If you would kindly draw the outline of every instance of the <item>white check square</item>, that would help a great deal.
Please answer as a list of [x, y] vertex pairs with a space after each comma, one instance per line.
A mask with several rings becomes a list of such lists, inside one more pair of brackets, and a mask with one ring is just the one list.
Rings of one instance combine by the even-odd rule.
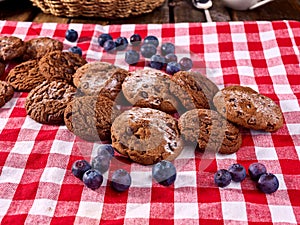
[[32, 149], [34, 146], [34, 141], [20, 141], [16, 142], [12, 150], [13, 153], [24, 154], [30, 154], [32, 150]]
[[198, 203], [174, 203], [174, 219], [195, 219], [199, 218], [198, 207]]
[[143, 172], [139, 172], [135, 171], [130, 173], [131, 177], [133, 177], [131, 186], [134, 187], [144, 187], [142, 188], [151, 187], [152, 185], [152, 173], [151, 171]]
[[299, 111], [300, 109], [299, 104], [297, 100], [298, 99], [290, 99], [288, 100], [282, 100], [280, 101], [280, 105], [282, 112], [292, 112]]
[[99, 202], [91, 202], [81, 201], [79, 207], [78, 211], [76, 216], [82, 217], [86, 217], [100, 220], [102, 213], [103, 207], [103, 203]]
[[223, 219], [226, 220], [247, 221], [247, 215], [245, 202], [226, 202], [222, 201], [222, 211]]
[[125, 218], [149, 218], [150, 207], [150, 203], [141, 204], [133, 203], [127, 203], [126, 208], [126, 213]]
[[69, 142], [58, 140], [54, 140], [51, 148], [51, 153], [57, 153], [61, 154], [70, 155], [72, 151], [73, 145], [74, 143], [73, 142]]
[[297, 224], [297, 223], [292, 206], [282, 205], [269, 205], [271, 215], [273, 224], [274, 223], [286, 223]]
[[58, 168], [54, 167], [49, 167], [51, 168], [45, 168], [41, 177], [40, 181], [45, 182], [49, 182], [58, 184], [62, 184], [62, 182], [64, 178], [66, 171], [63, 169]]
[[2, 168], [2, 172], [0, 178], [0, 183], [10, 183], [19, 184], [21, 180], [22, 176], [24, 172], [24, 169], [9, 167], [5, 166]]
[[255, 146], [255, 150], [256, 156], [258, 160], [274, 160], [278, 159], [278, 158], [275, 148], [271, 147], [259, 147]]
[[196, 176], [196, 172], [194, 171], [186, 171], [182, 172], [178, 171], [177, 174], [177, 176], [174, 184], [175, 186], [175, 188], [184, 187], [196, 187], [197, 185]]
[[47, 199], [35, 199], [33, 204], [29, 212], [29, 214], [34, 215], [43, 215], [51, 217], [54, 215], [55, 209], [57, 202], [58, 201]]

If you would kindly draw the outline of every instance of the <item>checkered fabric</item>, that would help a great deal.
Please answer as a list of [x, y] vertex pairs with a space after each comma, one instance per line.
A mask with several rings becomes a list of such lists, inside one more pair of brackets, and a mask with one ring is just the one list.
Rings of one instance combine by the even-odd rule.
[[[116, 25], [106, 26], [83, 24], [67, 24], [0, 21], [0, 34], [17, 36], [25, 40], [40, 36], [48, 36], [63, 41], [65, 50], [76, 44], [83, 49], [83, 55], [89, 62], [100, 60], [110, 62], [130, 70], [147, 66], [147, 60], [142, 59], [135, 67], [126, 65], [123, 52], [108, 54], [98, 45], [97, 38], [102, 33], [109, 33], [115, 38], [122, 36], [129, 38], [133, 33], [138, 33], [143, 37], [150, 35], [156, 35], [161, 42], [173, 42], [176, 46], [176, 53], [179, 57], [188, 56], [194, 60], [194, 70], [198, 70], [214, 81], [220, 88], [235, 84], [248, 86], [271, 98], [280, 105], [284, 116], [284, 126], [277, 132], [271, 133], [242, 129], [243, 141], [242, 146], [237, 153], [229, 155], [206, 155], [193, 149], [186, 148], [174, 162], [178, 173], [174, 185], [167, 187], [161, 186], [151, 179], [151, 167], [114, 159], [102, 185], [98, 190], [93, 191], [85, 187], [82, 182], [71, 174], [71, 165], [75, 160], [85, 158], [89, 160], [98, 144], [85, 142], [76, 137], [63, 126], [53, 126], [36, 123], [25, 114], [24, 102], [28, 93], [16, 93], [12, 99], [0, 109], [0, 223], [4, 225], [33, 224], [65, 224], [109, 224], [114, 225], [125, 224], [143, 225], [148, 224], [183, 224], [187, 225], [200, 224], [261, 224], [300, 224], [300, 70], [299, 65], [300, 21], [195, 23], [132, 25]], [[267, 169], [278, 177], [280, 183], [279, 190], [272, 194], [265, 194], [258, 191], [254, 182], [248, 177], [241, 183], [232, 182], [227, 188], [217, 188], [212, 178], [218, 169], [227, 168], [233, 163], [240, 163], [247, 168], [252, 163], [257, 161], [266, 165]], [[128, 191], [121, 193], [114, 192], [108, 184], [109, 175], [117, 168], [123, 168], [129, 171], [132, 177], [132, 185]], [[79, 39], [75, 44], [65, 40], [65, 33], [70, 27], [79, 32]], [[8, 65], [6, 72], [14, 65]]]

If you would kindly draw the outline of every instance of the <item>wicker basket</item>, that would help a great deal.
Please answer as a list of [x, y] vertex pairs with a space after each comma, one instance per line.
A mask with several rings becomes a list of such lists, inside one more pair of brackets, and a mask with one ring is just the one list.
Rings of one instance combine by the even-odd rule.
[[43, 12], [48, 14], [52, 14], [56, 16], [77, 17], [81, 16], [88, 17], [118, 18], [123, 18], [142, 14], [151, 12], [157, 7], [163, 4], [166, 0], [31, 0], [35, 6], [39, 7]]

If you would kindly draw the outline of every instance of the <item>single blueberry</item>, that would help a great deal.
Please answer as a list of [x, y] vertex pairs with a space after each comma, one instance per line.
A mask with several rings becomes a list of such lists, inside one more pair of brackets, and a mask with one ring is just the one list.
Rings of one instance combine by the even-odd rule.
[[172, 43], [166, 42], [168, 43], [163, 43], [161, 46], [161, 54], [164, 56], [168, 54], [172, 54], [173, 53], [174, 55], [175, 51], [175, 45]]
[[116, 43], [112, 40], [109, 40], [105, 41], [105, 42], [103, 46], [104, 50], [107, 52], [113, 52], [116, 48]]
[[125, 57], [125, 62], [129, 64], [129, 65], [133, 65], [137, 64], [140, 58], [140, 56], [138, 52], [134, 50], [128, 50], [127, 52], [126, 50]]
[[244, 180], [246, 177], [246, 169], [240, 164], [234, 163], [236, 164], [232, 164], [229, 168], [228, 171], [229, 171], [232, 177], [232, 180], [236, 182], [240, 182]]
[[214, 180], [215, 184], [219, 187], [224, 187], [228, 186], [231, 182], [232, 178], [230, 172], [228, 170], [224, 169], [221, 169], [217, 171], [214, 176]]
[[191, 59], [187, 57], [182, 57], [184, 58], [180, 59], [179, 63], [181, 67], [181, 71], [182, 70], [186, 71], [191, 69], [193, 67], [193, 63]]
[[152, 168], [152, 177], [153, 177], [155, 181], [164, 186], [169, 186], [173, 184], [175, 182], [177, 174], [175, 166], [169, 161], [165, 160], [162, 160], [154, 165]]
[[143, 44], [140, 49], [141, 55], [146, 58], [151, 58], [151, 56], [155, 55], [157, 51], [156, 47], [152, 44]]
[[70, 29], [66, 31], [65, 37], [68, 41], [73, 42], [74, 42], [78, 39], [78, 35], [77, 31], [73, 29]]
[[178, 60], [176, 55], [172, 53], [168, 53], [170, 54], [165, 55], [165, 59], [166, 63], [173, 62], [177, 62], [177, 60]]
[[112, 36], [110, 34], [105, 33], [101, 34], [98, 38], [98, 44], [102, 47], [103, 47], [105, 42], [108, 40], [113, 40]]
[[161, 69], [162, 69], [165, 64], [165, 60], [164, 57], [163, 57], [159, 55], [153, 55], [150, 59], [150, 67], [156, 69], [160, 70]]
[[152, 35], [148, 35], [150, 36], [146, 36], [144, 39], [143, 43], [146, 44], [152, 44], [156, 47], [158, 47], [159, 43], [159, 41], [157, 37]]
[[68, 50], [68, 51], [79, 55], [82, 56], [82, 49], [81, 48], [77, 46], [72, 46], [74, 47], [70, 47]]
[[97, 155], [107, 155], [108, 152], [110, 157], [110, 158], [114, 157], [114, 153], [115, 149], [113, 148], [111, 144], [103, 144], [102, 146], [101, 144], [97, 151]]
[[257, 183], [257, 188], [261, 191], [265, 193], [270, 194], [276, 191], [279, 187], [279, 182], [277, 178], [274, 174], [270, 173], [265, 173], [260, 176]]
[[248, 170], [249, 175], [252, 180], [257, 181], [261, 175], [267, 172], [267, 170], [265, 166], [261, 163], [256, 162], [258, 163], [253, 163], [249, 165]]
[[75, 161], [72, 165], [72, 169], [71, 170], [73, 175], [81, 180], [82, 180], [83, 176], [83, 174], [87, 171], [92, 168], [90, 164], [85, 160], [79, 160]]
[[126, 49], [128, 45], [128, 41], [126, 37], [118, 37], [115, 42], [116, 46], [116, 49], [121, 51]]
[[93, 158], [91, 163], [92, 167], [93, 168], [101, 172], [102, 174], [106, 172], [109, 168], [111, 159], [111, 155], [109, 153], [105, 154], [102, 153], [101, 155], [98, 155]]
[[112, 174], [112, 178], [110, 183], [113, 188], [118, 191], [121, 192], [128, 190], [131, 184], [131, 177], [129, 173], [125, 170], [123, 169], [119, 169], [113, 172], [115, 173]]
[[169, 62], [168, 64], [167, 62], [166, 71], [167, 73], [171, 75], [172, 75], [181, 70], [181, 67], [179, 63], [175, 62]]
[[133, 34], [130, 38], [130, 42], [133, 46], [137, 46], [141, 44], [142, 39], [140, 35], [138, 34]]
[[103, 181], [103, 177], [101, 173], [97, 170], [95, 169], [91, 169], [87, 171], [86, 171], [83, 176], [83, 182], [86, 186], [87, 187], [93, 190], [94, 190], [98, 189], [101, 185]]

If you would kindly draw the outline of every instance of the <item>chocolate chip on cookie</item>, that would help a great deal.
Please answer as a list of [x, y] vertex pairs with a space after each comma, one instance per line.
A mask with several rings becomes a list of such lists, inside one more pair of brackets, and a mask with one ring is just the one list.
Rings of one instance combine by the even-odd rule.
[[47, 37], [37, 37], [39, 38], [34, 38], [29, 40], [25, 42], [26, 48], [26, 49], [23, 56], [23, 60], [27, 60], [38, 59], [42, 58], [44, 55], [52, 51], [58, 50], [62, 50], [63, 48], [63, 43], [57, 40]]
[[188, 111], [181, 115], [178, 122], [180, 131], [184, 139], [189, 142], [197, 143], [201, 150], [206, 150], [226, 154], [230, 154], [238, 151], [242, 143], [242, 137], [238, 127], [228, 121], [217, 112], [212, 110], [206, 109], [195, 109]]
[[64, 112], [64, 120], [66, 125], [68, 129], [76, 135], [85, 140], [90, 141], [101, 141], [110, 140], [111, 131], [110, 131], [113, 119], [118, 115], [118, 111], [114, 105], [114, 102], [110, 99], [103, 96], [83, 96], [74, 98], [71, 102], [69, 102]]
[[12, 36], [1, 36], [0, 39], [0, 60], [4, 61], [8, 61], [19, 57], [22, 56], [26, 48], [24, 43], [20, 38]]
[[150, 165], [165, 159], [170, 161], [174, 159], [179, 155], [183, 148], [183, 142], [181, 138], [176, 119], [164, 112], [155, 109], [134, 107], [132, 109], [125, 111], [115, 119], [111, 127], [112, 145], [120, 154], [127, 156], [132, 160], [138, 163], [146, 165]]
[[8, 83], [4, 81], [0, 81], [0, 107], [1, 107], [13, 97], [14, 93], [13, 87]]
[[72, 82], [72, 77], [76, 70], [80, 67], [87, 63], [86, 60], [77, 54], [69, 52], [64, 52], [57, 50], [48, 53], [45, 55], [40, 59], [38, 64], [40, 73], [49, 81], [58, 80], [64, 80], [68, 82]]
[[174, 96], [170, 92], [171, 79], [168, 75], [160, 71], [153, 69], [142, 69], [131, 72], [130, 75], [125, 80], [122, 85], [122, 89], [125, 97], [132, 105], [139, 107], [151, 108], [160, 110], [168, 113], [172, 113], [177, 112], [177, 102]]
[[64, 111], [67, 105], [72, 99], [76, 92], [76, 88], [67, 83], [63, 81], [56, 81], [48, 82], [46, 81], [41, 84], [37, 86], [29, 92], [25, 102], [25, 108], [29, 116], [34, 120], [40, 123], [47, 124], [63, 124], [64, 120], [63, 115], [64, 117]]
[[6, 81], [11, 84], [16, 91], [23, 91], [28, 92], [45, 81], [46, 79], [39, 72], [38, 61], [36, 60], [31, 60], [24, 62], [16, 66], [12, 69], [10, 71], [6, 78]]
[[241, 86], [228, 86], [218, 92], [214, 97], [213, 101], [216, 108], [219, 112], [221, 114], [230, 121], [244, 127], [251, 129], [267, 131], [272, 132], [276, 131], [283, 126], [283, 116], [280, 108], [273, 100], [268, 97], [258, 93], [254, 90], [249, 87]]

